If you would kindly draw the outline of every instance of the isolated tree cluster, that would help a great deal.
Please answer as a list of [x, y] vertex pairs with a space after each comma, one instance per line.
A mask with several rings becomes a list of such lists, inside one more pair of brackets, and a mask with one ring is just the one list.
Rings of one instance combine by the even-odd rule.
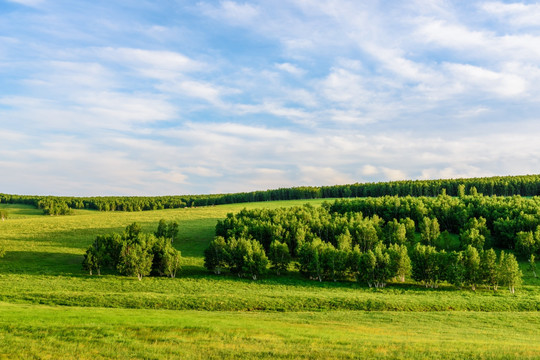
[[[340, 201], [317, 208], [309, 205], [291, 208], [243, 210], [236, 214], [229, 214], [216, 225], [216, 237], [205, 252], [205, 267], [219, 275], [226, 268], [240, 276], [258, 277], [266, 272], [268, 263], [278, 274], [285, 272], [293, 259], [302, 274], [312, 279], [333, 281], [351, 279], [376, 287], [383, 287], [390, 281], [404, 281], [407, 276], [430, 287], [436, 287], [441, 282], [445, 281], [458, 287], [469, 286], [474, 290], [480, 285], [496, 290], [499, 285], [507, 285], [512, 292], [521, 282], [522, 275], [514, 254], [502, 252], [499, 257], [491, 247], [484, 250], [486, 243], [492, 243], [492, 236], [485, 217], [460, 219], [460, 227], [452, 228], [448, 217], [443, 217], [447, 229], [451, 228], [456, 230], [453, 235], [447, 230], [441, 231], [439, 219], [433, 215], [441, 209], [420, 203], [407, 211], [407, 215], [422, 219], [417, 223], [410, 217], [399, 217], [399, 206], [389, 200], [381, 197], [380, 202], [386, 204], [379, 213], [371, 212], [371, 217], [365, 217], [361, 212], [332, 210], [343, 210], [348, 203]], [[445, 195], [435, 198], [442, 202], [452, 199]], [[429, 199], [429, 205], [433, 205], [435, 199]], [[390, 219], [391, 214], [398, 217]], [[258, 265], [250, 267], [253, 262]]]
[[143, 233], [141, 227], [136, 223], [129, 225], [122, 234], [115, 233], [97, 236], [94, 242], [86, 251], [83, 262], [83, 268], [91, 274], [96, 273], [101, 275], [101, 270], [106, 269], [114, 270], [125, 276], [135, 276], [140, 280], [145, 276], [149, 275], [175, 277], [180, 268], [181, 258], [181, 253], [171, 245], [178, 232], [178, 224], [174, 222], [166, 222], [162, 219], [155, 234]]

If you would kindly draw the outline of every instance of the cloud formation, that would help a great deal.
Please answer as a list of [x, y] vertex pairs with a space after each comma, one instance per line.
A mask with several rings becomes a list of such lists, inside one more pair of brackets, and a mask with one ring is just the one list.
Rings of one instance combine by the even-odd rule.
[[540, 45], [539, 5], [527, 2], [460, 1], [362, 2], [343, 0], [294, 0], [286, 2], [249, 1], [141, 2], [125, 5], [101, 1], [12, 0], [1, 5], [3, 14], [0, 26], [0, 145], [0, 192], [26, 194], [92, 195], [147, 195], [231, 192], [304, 185], [327, 185], [354, 182], [537, 173], [540, 165], [539, 145]]

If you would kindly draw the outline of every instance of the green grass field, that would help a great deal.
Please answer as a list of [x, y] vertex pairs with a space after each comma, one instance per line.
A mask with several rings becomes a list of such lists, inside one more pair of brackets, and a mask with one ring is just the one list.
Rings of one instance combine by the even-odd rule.
[[[306, 280], [293, 270], [285, 277], [268, 276], [256, 282], [227, 275], [219, 277], [209, 274], [203, 267], [202, 252], [213, 236], [216, 220], [243, 208], [293, 206], [308, 202], [298, 201], [255, 203], [130, 213], [118, 212], [112, 213], [78, 210], [71, 216], [43, 216], [40, 211], [26, 206], [0, 204], [0, 208], [9, 211], [9, 220], [0, 221], [0, 243], [6, 248], [6, 256], [0, 260], [0, 358], [58, 359], [63, 358], [142, 358], [146, 359], [177, 358], [476, 358], [540, 358], [540, 281], [532, 277], [522, 263], [525, 283], [514, 296], [502, 288], [498, 292], [459, 290], [444, 286], [437, 290], [425, 289], [413, 283], [394, 284], [382, 290], [368, 289], [352, 282], [318, 282]], [[174, 244], [183, 254], [183, 268], [177, 279], [145, 278], [141, 281], [112, 274], [89, 276], [80, 268], [84, 251], [98, 234], [121, 231], [135, 220], [147, 231], [154, 231], [160, 218], [179, 221], [181, 239]], [[318, 206], [321, 200], [309, 201]]]

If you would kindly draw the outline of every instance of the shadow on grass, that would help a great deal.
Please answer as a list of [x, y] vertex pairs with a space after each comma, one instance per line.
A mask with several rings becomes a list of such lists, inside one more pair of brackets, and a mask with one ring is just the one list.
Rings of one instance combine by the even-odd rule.
[[29, 275], [69, 275], [77, 273], [81, 271], [81, 264], [83, 259], [82, 255], [66, 253], [31, 251], [7, 251], [4, 257], [0, 263], [0, 273], [20, 274]]

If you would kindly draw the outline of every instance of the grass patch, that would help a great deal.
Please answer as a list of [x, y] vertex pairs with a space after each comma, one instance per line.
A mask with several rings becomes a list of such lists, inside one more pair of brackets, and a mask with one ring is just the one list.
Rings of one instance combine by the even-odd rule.
[[540, 354], [540, 313], [481, 313], [459, 312], [422, 313], [408, 312], [393, 313], [383, 312], [294, 312], [290, 313], [256, 312], [218, 312], [108, 309], [96, 308], [33, 306], [0, 303], [0, 357], [13, 358], [55, 358], [102, 359], [107, 358], [128, 359], [139, 358], [152, 359], [175, 358], [191, 359], [244, 358], [312, 359], [375, 358], [379, 359], [398, 358], [422, 359], [427, 358], [449, 359], [462, 358], [476, 359], [537, 358]]

